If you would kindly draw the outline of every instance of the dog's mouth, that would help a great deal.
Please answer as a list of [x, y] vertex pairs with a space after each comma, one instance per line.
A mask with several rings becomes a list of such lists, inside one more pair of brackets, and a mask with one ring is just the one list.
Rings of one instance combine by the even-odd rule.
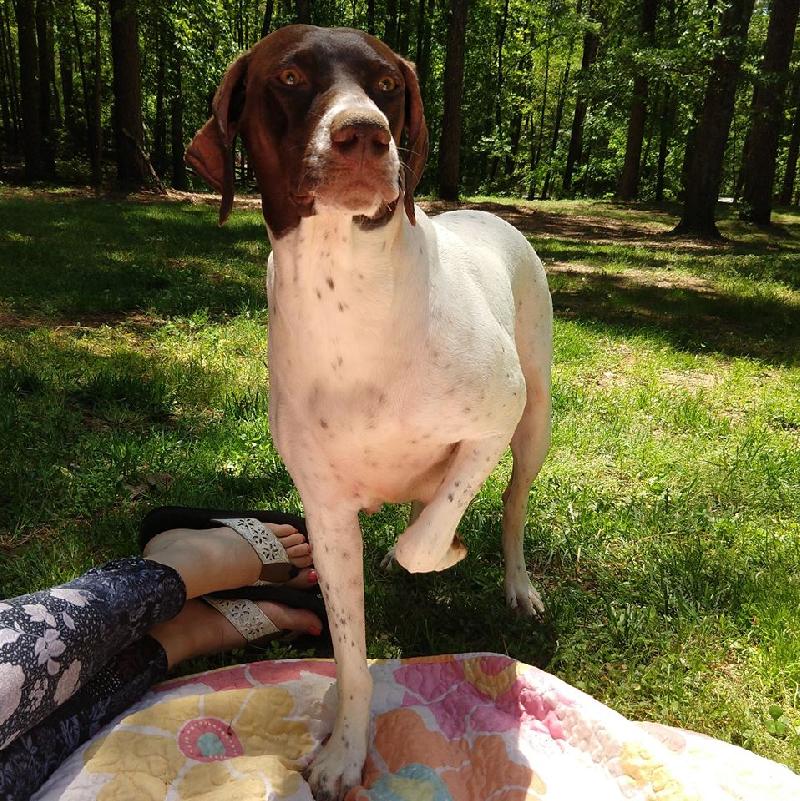
[[290, 198], [301, 216], [311, 216], [316, 213], [316, 205], [323, 205], [351, 213], [355, 216], [369, 219], [383, 216], [389, 208], [393, 209], [402, 195], [403, 185], [402, 167], [398, 172], [380, 169], [345, 170], [331, 164], [328, 169], [307, 171], [303, 181]]
[[291, 195], [291, 200], [301, 217], [305, 217], [312, 216], [315, 212], [314, 208], [316, 197], [315, 192], [311, 191], [297, 192]]

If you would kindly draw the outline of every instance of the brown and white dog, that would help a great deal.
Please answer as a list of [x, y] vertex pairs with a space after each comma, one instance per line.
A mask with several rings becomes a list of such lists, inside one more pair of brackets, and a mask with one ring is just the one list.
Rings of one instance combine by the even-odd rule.
[[357, 512], [389, 502], [413, 501], [411, 521], [392, 551], [396, 561], [411, 572], [439, 571], [464, 558], [466, 551], [455, 530], [466, 508], [511, 442], [514, 466], [504, 498], [503, 537], [508, 605], [533, 615], [543, 609], [525, 568], [523, 541], [528, 492], [549, 448], [552, 304], [541, 262], [523, 236], [496, 216], [460, 210], [429, 219], [412, 201], [427, 156], [427, 132], [415, 68], [374, 37], [354, 30], [291, 26], [273, 32], [231, 64], [215, 96], [212, 116], [186, 151], [189, 165], [222, 193], [221, 222], [230, 214], [233, 198], [232, 144], [241, 135], [258, 180], [272, 251], [268, 267], [270, 418], [273, 439], [300, 492], [328, 613], [338, 669], [338, 711], [332, 735], [311, 766], [309, 781], [317, 801], [340, 798], [359, 780], [367, 749], [372, 685], [365, 658], [362, 540]]

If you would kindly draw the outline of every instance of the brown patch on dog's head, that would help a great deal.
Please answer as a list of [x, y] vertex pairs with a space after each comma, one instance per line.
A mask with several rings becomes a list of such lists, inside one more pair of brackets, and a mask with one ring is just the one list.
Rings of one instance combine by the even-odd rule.
[[[352, 181], [360, 181], [362, 194], [373, 192], [377, 209], [385, 209], [393, 187], [404, 194], [405, 211], [413, 224], [415, 219], [413, 193], [421, 177], [427, 156], [428, 138], [418, 81], [413, 66], [377, 39], [354, 29], [328, 29], [300, 25], [283, 27], [263, 39], [230, 66], [214, 98], [212, 117], [195, 136], [185, 154], [187, 163], [222, 195], [220, 224], [228, 218], [233, 200], [233, 144], [237, 134], [241, 136], [258, 181], [264, 217], [271, 231], [278, 237], [297, 226], [301, 218], [315, 213], [315, 204], [352, 192]], [[354, 108], [369, 111], [369, 126], [386, 125], [394, 145], [385, 162], [373, 155], [366, 166], [353, 163], [352, 153], [345, 159], [342, 146], [331, 145], [331, 115], [351, 102]], [[362, 143], [357, 118], [353, 140]], [[392, 174], [396, 162], [399, 175]]]

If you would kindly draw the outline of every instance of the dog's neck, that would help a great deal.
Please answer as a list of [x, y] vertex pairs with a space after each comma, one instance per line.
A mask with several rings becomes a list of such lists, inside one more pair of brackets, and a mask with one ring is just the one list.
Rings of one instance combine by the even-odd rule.
[[426, 240], [421, 228], [428, 223], [420, 211], [416, 226], [411, 224], [400, 203], [385, 224], [372, 228], [342, 212], [322, 208], [314, 215], [303, 219], [293, 231], [273, 240], [273, 264], [269, 290], [271, 340], [280, 339], [281, 345], [310, 360], [318, 359], [336, 365], [347, 355], [362, 358], [364, 372], [375, 368], [372, 361], [394, 351], [410, 351], [414, 341], [426, 335], [430, 282]]

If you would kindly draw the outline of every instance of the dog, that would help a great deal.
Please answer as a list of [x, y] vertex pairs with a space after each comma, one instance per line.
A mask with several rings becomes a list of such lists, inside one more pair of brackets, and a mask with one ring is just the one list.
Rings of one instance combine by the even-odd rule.
[[549, 449], [552, 307], [543, 266], [525, 237], [501, 219], [480, 211], [453, 211], [430, 220], [414, 203], [413, 193], [426, 163], [428, 136], [415, 68], [377, 39], [360, 31], [295, 25], [276, 30], [235, 61], [226, 72], [213, 101], [213, 114], [187, 149], [187, 163], [221, 194], [220, 225], [231, 212], [234, 191], [232, 145], [241, 136], [257, 179], [272, 251], [268, 263], [270, 422], [273, 439], [300, 493], [328, 614], [338, 672], [338, 710], [332, 734], [313, 761], [307, 777], [317, 801], [339, 799], [359, 781], [368, 746], [372, 684], [365, 658], [363, 546], [357, 513], [391, 502], [412, 502], [410, 524], [394, 546], [392, 558], [410, 572], [440, 571], [458, 562], [467, 552], [455, 529], [470, 502], [511, 443], [514, 470], [504, 495], [503, 538], [506, 601], [532, 616], [544, 610], [525, 567], [523, 541], [528, 493]]

